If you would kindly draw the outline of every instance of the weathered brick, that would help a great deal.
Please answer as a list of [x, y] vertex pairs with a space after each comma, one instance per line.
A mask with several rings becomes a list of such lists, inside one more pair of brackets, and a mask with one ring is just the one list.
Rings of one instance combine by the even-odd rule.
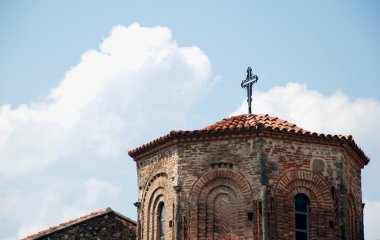
[[[157, 239], [157, 208], [157, 202], [163, 201], [167, 207], [166, 222], [173, 221], [173, 227], [165, 226], [167, 239], [295, 239], [295, 218], [294, 199], [296, 195], [302, 193], [309, 198], [309, 239], [363, 239], [363, 221], [361, 187], [361, 170], [368, 160], [363, 158], [364, 154], [358, 154], [346, 141], [336, 137], [311, 133], [297, 128], [303, 134], [295, 134], [274, 129], [248, 132], [243, 129], [230, 134], [222, 132], [212, 136], [202, 135], [181, 138], [171, 144], [167, 143], [165, 147], [158, 145], [146, 152], [142, 151], [134, 156], [137, 164], [140, 208], [138, 216], [140, 224], [140, 239]], [[173, 186], [181, 186], [181, 191], [175, 192]], [[286, 122], [279, 122], [291, 129], [292, 125]]]

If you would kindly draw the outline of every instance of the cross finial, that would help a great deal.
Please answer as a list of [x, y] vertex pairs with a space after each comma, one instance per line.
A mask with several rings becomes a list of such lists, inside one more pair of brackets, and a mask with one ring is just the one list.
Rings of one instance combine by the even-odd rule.
[[247, 74], [246, 79], [242, 81], [241, 86], [243, 88], [247, 88], [247, 93], [248, 111], [250, 115], [251, 113], [252, 93], [252, 90], [253, 84], [257, 82], [258, 81], [258, 77], [257, 75], [253, 75], [252, 77], [252, 69], [253, 68], [249, 67], [247, 69]]

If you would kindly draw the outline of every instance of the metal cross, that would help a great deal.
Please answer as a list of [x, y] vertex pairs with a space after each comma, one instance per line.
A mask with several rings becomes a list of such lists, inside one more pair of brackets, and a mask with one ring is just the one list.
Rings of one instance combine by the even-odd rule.
[[247, 75], [245, 80], [242, 81], [241, 86], [243, 88], [247, 88], [247, 93], [248, 111], [250, 115], [251, 113], [252, 93], [252, 90], [253, 84], [257, 82], [258, 81], [258, 77], [257, 75], [253, 75], [252, 77], [252, 68], [250, 67], [248, 67], [247, 71]]

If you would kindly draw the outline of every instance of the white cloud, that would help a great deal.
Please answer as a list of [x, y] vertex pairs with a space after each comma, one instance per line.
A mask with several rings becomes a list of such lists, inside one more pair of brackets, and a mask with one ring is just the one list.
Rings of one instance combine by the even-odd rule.
[[[197, 47], [179, 47], [171, 37], [170, 30], [162, 27], [146, 28], [133, 24], [127, 28], [120, 26], [114, 27], [110, 36], [105, 39], [98, 50], [89, 50], [82, 55], [81, 62], [70, 70], [57, 88], [53, 89], [44, 101], [22, 106], [12, 110], [7, 104], [0, 107], [0, 158], [3, 166], [0, 170], [1, 178], [13, 177], [33, 171], [40, 171], [50, 164], [59, 160], [62, 156], [80, 154], [91, 151], [105, 158], [116, 158], [125, 150], [125, 145], [140, 133], [141, 126], [148, 125], [157, 126], [155, 118], [169, 125], [183, 116], [210, 79], [211, 67], [207, 56]], [[178, 113], [169, 115], [173, 111]]]
[[380, 234], [378, 225], [378, 218], [380, 215], [380, 200], [377, 201], [365, 200], [364, 217], [365, 239], [376, 240], [380, 240]]
[[[157, 135], [168, 128], [180, 128], [186, 113], [200, 96], [212, 85], [210, 60], [198, 47], [181, 47], [173, 40], [170, 30], [164, 27], [146, 28], [134, 23], [128, 27], [116, 26], [100, 45], [99, 50], [89, 50], [82, 54], [80, 62], [66, 73], [64, 79], [44, 99], [32, 104], [25, 104], [12, 109], [9, 105], [0, 105], [0, 204], [8, 208], [0, 209], [0, 229], [8, 229], [0, 234], [0, 239], [16, 235], [17, 230], [20, 237], [30, 234], [39, 227], [54, 224], [60, 219], [68, 219], [76, 213], [88, 210], [92, 207], [108, 207], [109, 199], [125, 194], [118, 183], [131, 179], [130, 175], [120, 179], [115, 178], [122, 176], [120, 166], [125, 167], [124, 174], [134, 171], [133, 163], [126, 156], [127, 150], [141, 143], [146, 135], [152, 136]], [[126, 182], [129, 187], [135, 187], [135, 182]], [[130, 202], [135, 197], [129, 196]]]
[[43, 186], [38, 185], [39, 189], [29, 189], [33, 191], [22, 191], [25, 189], [14, 189], [8, 192], [6, 196], [0, 199], [0, 204], [2, 207], [0, 210], [0, 216], [5, 217], [11, 222], [20, 223], [17, 231], [18, 239], [47, 228], [80, 216], [98, 209], [97, 208], [98, 204], [104, 202], [105, 199], [114, 199], [118, 197], [120, 192], [120, 187], [110, 182], [93, 178], [85, 180], [73, 179], [55, 179], [52, 178], [43, 180], [50, 182]]
[[120, 193], [121, 189], [118, 187], [111, 184], [111, 183], [92, 178], [93, 179], [88, 179], [85, 183], [85, 187], [83, 195], [80, 198], [80, 203], [84, 206], [88, 206], [88, 207], [96, 205], [96, 203], [105, 198], [112, 198], [116, 197]]
[[[324, 95], [315, 90], [308, 89], [305, 85], [297, 83], [289, 83], [283, 87], [275, 87], [266, 92], [257, 91], [253, 93], [253, 113], [266, 113], [280, 118], [296, 124], [305, 129], [322, 133], [335, 134], [351, 134], [359, 145], [372, 159], [368, 166], [364, 168], [362, 176], [363, 197], [366, 203], [364, 216], [365, 232], [366, 239], [380, 239], [377, 218], [380, 214], [380, 197], [378, 189], [380, 163], [377, 158], [380, 154], [380, 139], [378, 135], [380, 132], [380, 124], [378, 124], [380, 117], [380, 103], [373, 99], [360, 99], [350, 100], [342, 91], [337, 91], [330, 95]], [[247, 112], [247, 104], [245, 98], [241, 105], [232, 115], [242, 114]]]
[[[275, 87], [266, 92], [262, 92], [258, 91], [253, 93], [253, 113], [266, 113], [286, 120], [292, 122], [305, 129], [322, 133], [339, 134], [351, 134], [358, 143], [363, 146], [368, 147], [376, 146], [373, 141], [380, 145], [380, 141], [375, 134], [380, 132], [380, 125], [376, 123], [380, 117], [380, 103], [373, 99], [361, 99], [351, 100], [343, 93], [339, 91], [327, 96], [322, 94], [315, 90], [308, 89], [306, 85], [295, 83], [289, 83], [283, 87]], [[247, 105], [246, 100], [243, 100], [241, 105], [232, 115], [246, 113]]]

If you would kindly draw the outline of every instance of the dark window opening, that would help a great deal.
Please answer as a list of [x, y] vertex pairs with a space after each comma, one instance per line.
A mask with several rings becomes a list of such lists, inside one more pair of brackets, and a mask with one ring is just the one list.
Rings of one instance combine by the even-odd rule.
[[158, 220], [159, 226], [159, 238], [160, 240], [164, 240], [165, 238], [165, 207], [164, 203], [161, 203], [159, 209], [159, 216]]
[[330, 228], [334, 228], [334, 221], [329, 221], [329, 226]]
[[253, 219], [253, 212], [247, 212], [249, 222], [250, 221], [254, 220]]
[[307, 196], [303, 194], [299, 194], [294, 197], [295, 212], [295, 222], [296, 240], [308, 240], [309, 238], [309, 200]]

